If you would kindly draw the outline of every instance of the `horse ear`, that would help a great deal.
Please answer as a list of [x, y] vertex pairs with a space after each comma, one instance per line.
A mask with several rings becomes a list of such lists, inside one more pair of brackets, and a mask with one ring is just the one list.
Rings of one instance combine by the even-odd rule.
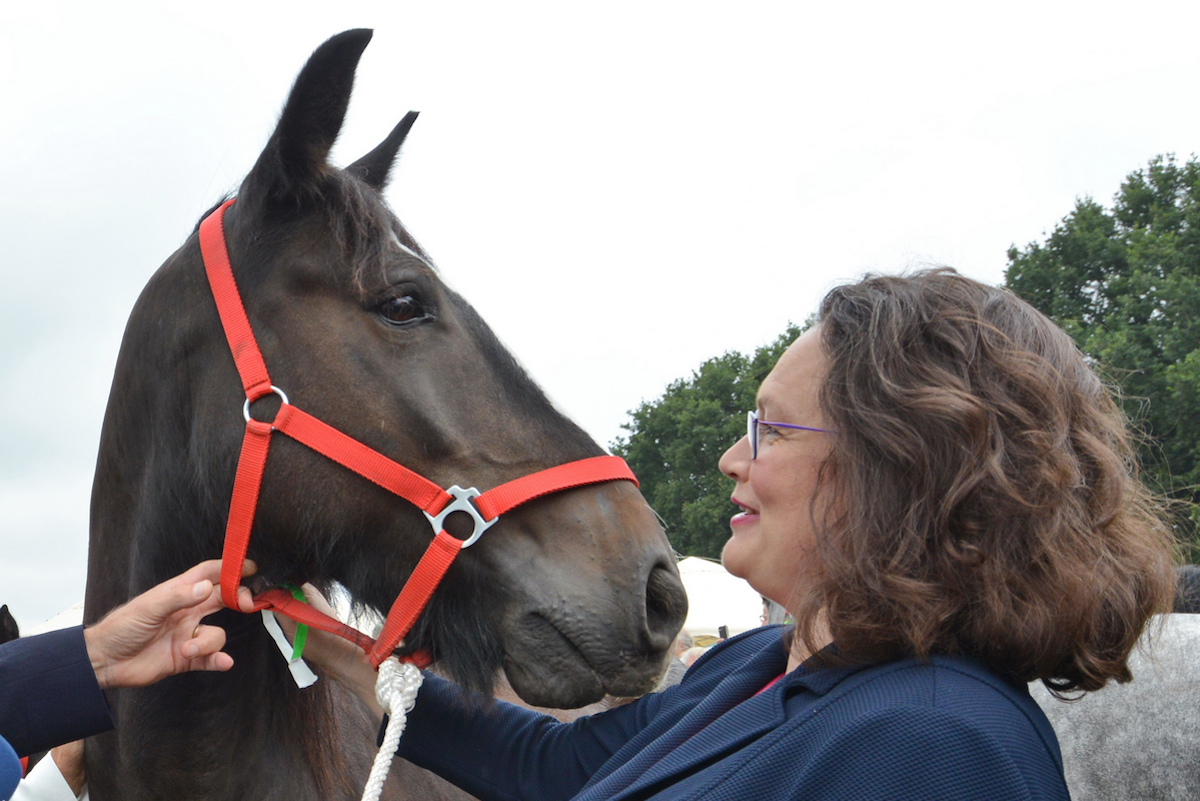
[[335, 35], [316, 49], [299, 74], [286, 102], [275, 130], [243, 185], [241, 195], [252, 201], [291, 199], [319, 188], [320, 179], [328, 170], [328, 155], [342, 127], [353, 86], [355, 71], [362, 53], [372, 37], [370, 29], [354, 29]]
[[346, 168], [346, 171], [356, 176], [381, 192], [388, 183], [391, 168], [398, 152], [417, 117], [419, 112], [409, 111], [395, 127], [384, 141], [367, 154]]
[[11, 614], [6, 604], [0, 607], [0, 644], [14, 640], [19, 639], [20, 636], [18, 624]]

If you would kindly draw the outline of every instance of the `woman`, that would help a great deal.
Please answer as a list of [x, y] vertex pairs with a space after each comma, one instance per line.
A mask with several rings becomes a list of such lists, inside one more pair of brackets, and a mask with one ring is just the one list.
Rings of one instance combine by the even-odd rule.
[[[567, 725], [509, 705], [487, 713], [458, 702], [454, 685], [429, 675], [419, 695], [398, 753], [482, 798], [673, 799], [1068, 799], [1055, 735], [1025, 687], [1038, 678], [1058, 692], [1098, 689], [1111, 679], [1130, 680], [1126, 659], [1151, 614], [1170, 609], [1172, 582], [1169, 536], [1139, 482], [1121, 413], [1066, 334], [1017, 297], [942, 269], [904, 277], [873, 277], [833, 290], [822, 302], [818, 323], [790, 347], [762, 385], [747, 435], [724, 454], [719, 468], [734, 481], [732, 533], [722, 556], [727, 569], [785, 607], [797, 626], [760, 628], [716, 645], [672, 689]], [[323, 639], [314, 657], [372, 706], [374, 673], [342, 645]]]

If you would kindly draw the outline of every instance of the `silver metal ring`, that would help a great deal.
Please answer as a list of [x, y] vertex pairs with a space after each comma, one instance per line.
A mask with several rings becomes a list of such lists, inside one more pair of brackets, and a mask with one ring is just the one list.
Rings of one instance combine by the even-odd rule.
[[[270, 385], [270, 392], [278, 396], [281, 400], [283, 404], [289, 404], [289, 400], [283, 390], [274, 385]], [[247, 423], [251, 420], [250, 410], [251, 400], [246, 398], [243, 408], [243, 414], [244, 418]], [[265, 397], [265, 395], [259, 397]]]

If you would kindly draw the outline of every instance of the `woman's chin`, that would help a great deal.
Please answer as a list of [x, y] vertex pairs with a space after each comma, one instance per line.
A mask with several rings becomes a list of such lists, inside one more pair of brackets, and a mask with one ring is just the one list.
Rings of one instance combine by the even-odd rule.
[[746, 552], [752, 550], [744, 537], [740, 539], [736, 533], [724, 545], [721, 556], [721, 563], [727, 572], [736, 577], [748, 580], [747, 570], [748, 566], [746, 557], [750, 555]]

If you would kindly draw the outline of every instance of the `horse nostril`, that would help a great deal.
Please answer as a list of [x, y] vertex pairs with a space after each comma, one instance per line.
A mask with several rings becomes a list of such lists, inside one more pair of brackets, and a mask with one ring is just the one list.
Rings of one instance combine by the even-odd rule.
[[688, 604], [685, 591], [680, 580], [674, 572], [658, 564], [651, 570], [647, 581], [646, 594], [646, 620], [652, 646], [656, 648], [669, 648], [679, 630], [686, 619]]

